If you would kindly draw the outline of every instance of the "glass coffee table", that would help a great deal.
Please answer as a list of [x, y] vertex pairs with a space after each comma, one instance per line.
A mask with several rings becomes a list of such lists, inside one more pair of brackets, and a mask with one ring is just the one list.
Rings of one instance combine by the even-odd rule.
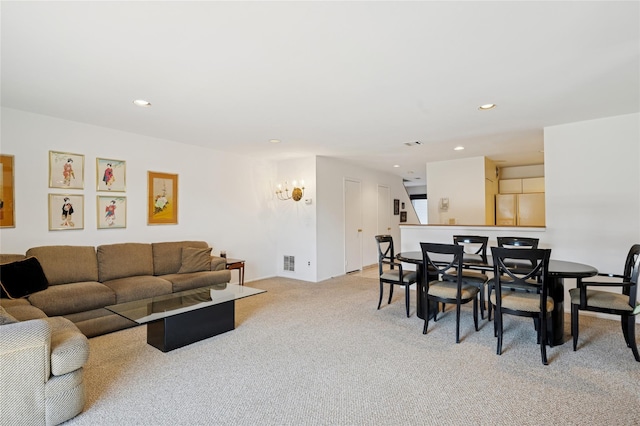
[[235, 329], [235, 301], [247, 297], [267, 292], [263, 290], [234, 284], [219, 284], [155, 297], [108, 306], [106, 309], [139, 324], [147, 324], [147, 343], [165, 352]]

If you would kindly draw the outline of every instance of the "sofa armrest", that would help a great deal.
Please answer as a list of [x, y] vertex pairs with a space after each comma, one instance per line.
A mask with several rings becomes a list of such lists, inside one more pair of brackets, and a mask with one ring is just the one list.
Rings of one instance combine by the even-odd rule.
[[225, 270], [226, 268], [226, 258], [219, 257], [217, 256], [211, 256], [211, 270], [214, 271]]
[[[0, 381], [4, 388], [13, 390], [20, 389], [27, 389], [32, 392], [32, 388], [35, 383], [44, 386], [50, 375], [50, 361], [49, 363], [51, 327], [45, 319], [37, 319], [9, 324], [0, 326], [0, 359]], [[4, 404], [5, 392], [1, 398]]]
[[76, 325], [66, 318], [60, 317], [53, 317], [45, 319], [51, 326], [51, 374], [55, 376], [60, 376], [76, 370], [82, 368], [87, 361], [89, 356], [89, 345], [88, 340], [85, 335], [80, 332]]

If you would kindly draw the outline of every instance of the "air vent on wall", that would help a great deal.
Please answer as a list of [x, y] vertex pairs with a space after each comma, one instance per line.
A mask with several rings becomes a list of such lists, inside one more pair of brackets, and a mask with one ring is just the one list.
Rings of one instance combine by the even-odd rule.
[[295, 257], [293, 256], [286, 256], [285, 254], [284, 259], [284, 263], [283, 267], [284, 271], [295, 271]]

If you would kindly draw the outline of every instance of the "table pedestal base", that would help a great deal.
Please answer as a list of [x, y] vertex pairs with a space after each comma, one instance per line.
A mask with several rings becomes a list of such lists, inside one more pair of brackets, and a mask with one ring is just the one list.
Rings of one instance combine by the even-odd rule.
[[164, 352], [170, 351], [190, 344], [235, 329], [235, 301], [230, 301], [168, 317], [147, 323], [147, 343]]

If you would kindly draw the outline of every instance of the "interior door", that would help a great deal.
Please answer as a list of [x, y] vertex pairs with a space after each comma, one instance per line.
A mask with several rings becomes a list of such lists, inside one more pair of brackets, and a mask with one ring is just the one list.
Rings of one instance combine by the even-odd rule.
[[362, 270], [362, 205], [361, 182], [359, 181], [345, 179], [344, 186], [345, 226], [345, 273]]
[[390, 234], [391, 232], [391, 212], [390, 195], [390, 191], [389, 187], [378, 185], [378, 196], [377, 211], [378, 224], [377, 222], [378, 230], [377, 235]]

